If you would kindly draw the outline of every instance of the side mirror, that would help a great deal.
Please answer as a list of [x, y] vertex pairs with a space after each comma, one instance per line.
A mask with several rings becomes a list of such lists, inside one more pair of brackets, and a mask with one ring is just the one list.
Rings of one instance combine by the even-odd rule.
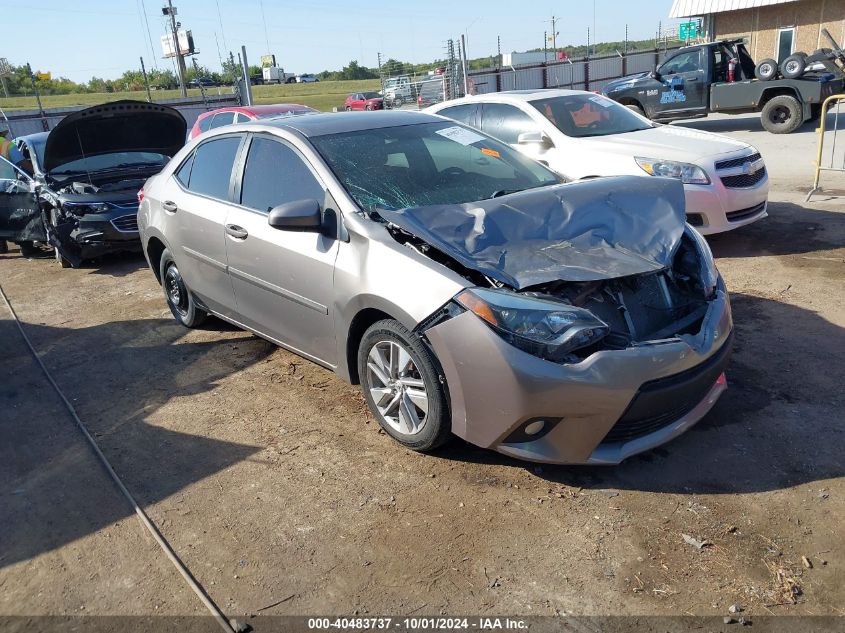
[[660, 81], [660, 75], [656, 70], [652, 70], [649, 74], [649, 78]]
[[282, 204], [271, 210], [268, 217], [268, 223], [271, 227], [282, 230], [310, 232], [319, 232], [322, 228], [322, 218], [321, 207], [318, 201], [313, 199], [306, 199]]
[[542, 131], [534, 131], [530, 132], [526, 132], [518, 134], [517, 145], [538, 145], [546, 149], [553, 147], [553, 143], [550, 137]]

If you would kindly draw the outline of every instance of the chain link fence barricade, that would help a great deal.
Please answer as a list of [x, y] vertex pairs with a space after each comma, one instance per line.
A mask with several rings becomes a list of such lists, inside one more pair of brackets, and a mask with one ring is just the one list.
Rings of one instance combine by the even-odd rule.
[[[845, 173], [845, 138], [838, 139], [840, 133], [845, 137], [845, 94], [835, 94], [826, 98], [822, 105], [819, 126], [816, 131], [818, 135], [818, 140], [813, 187], [808, 193], [805, 201], [809, 202], [812, 196], [823, 191], [820, 182], [822, 172], [834, 172]], [[827, 124], [828, 114], [833, 116], [833, 124], [829, 128]]]

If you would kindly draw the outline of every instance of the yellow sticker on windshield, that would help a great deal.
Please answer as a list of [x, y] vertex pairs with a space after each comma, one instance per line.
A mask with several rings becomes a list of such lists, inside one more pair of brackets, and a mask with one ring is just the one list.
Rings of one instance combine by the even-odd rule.
[[491, 156], [496, 158], [500, 158], [500, 154], [498, 151], [486, 148], [480, 148], [482, 153], [486, 155]]

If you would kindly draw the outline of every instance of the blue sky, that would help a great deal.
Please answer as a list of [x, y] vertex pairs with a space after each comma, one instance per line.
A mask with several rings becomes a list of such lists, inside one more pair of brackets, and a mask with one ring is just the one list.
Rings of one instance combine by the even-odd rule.
[[[257, 62], [268, 46], [288, 72], [315, 72], [338, 69], [354, 59], [367, 66], [377, 66], [377, 53], [405, 61], [424, 62], [442, 56], [444, 40], [467, 33], [469, 57], [496, 54], [497, 36], [501, 36], [503, 53], [542, 46], [544, 30], [551, 30], [549, 19], [553, 13], [558, 16], [558, 45], [586, 43], [587, 29], [593, 25], [593, 0], [526, 1], [502, 0], [431, 0], [419, 1], [333, 0], [284, 2], [280, 0], [175, 0], [181, 22], [192, 31], [199, 51], [198, 62], [214, 70], [219, 68], [218, 54], [246, 45], [250, 62]], [[16, 65], [29, 61], [35, 69], [85, 82], [92, 76], [115, 78], [126, 68], [138, 68], [140, 55], [148, 66], [170, 67], [171, 61], [162, 60], [159, 40], [166, 26], [160, 10], [164, 0], [36, 0], [11, 2], [0, 0], [4, 36], [0, 54]], [[659, 21], [666, 23], [671, 0], [595, 0], [598, 40], [623, 39], [627, 22], [631, 40], [654, 36]], [[143, 13], [147, 16], [156, 60], [152, 53]]]

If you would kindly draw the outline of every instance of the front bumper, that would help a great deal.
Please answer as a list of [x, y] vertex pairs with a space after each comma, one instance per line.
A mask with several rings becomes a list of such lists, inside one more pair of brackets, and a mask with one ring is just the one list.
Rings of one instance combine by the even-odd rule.
[[92, 259], [112, 252], [136, 252], [141, 250], [140, 236], [138, 230], [136, 207], [117, 208], [103, 213], [92, 213], [76, 216], [72, 220], [62, 222], [53, 228], [52, 245], [57, 247], [63, 256], [75, 266], [85, 260]]
[[[599, 351], [578, 364], [564, 365], [539, 359], [508, 344], [472, 313], [464, 313], [425, 331], [427, 337], [441, 363], [449, 390], [453, 433], [474, 444], [525, 460], [564, 464], [616, 464], [630, 456], [663, 444], [689, 429], [707, 413], [727, 386], [722, 372], [730, 354], [732, 321], [728, 295], [721, 288], [710, 304], [698, 333], [621, 350]], [[544, 418], [551, 430], [534, 440], [519, 434], [526, 422]]]
[[[757, 182], [749, 181], [748, 187], [736, 179], [742, 175], [741, 167], [726, 169], [716, 169], [715, 159], [702, 166], [712, 181], [710, 185], [684, 185], [685, 193], [687, 221], [702, 234], [707, 235], [732, 230], [767, 217], [767, 207], [769, 182], [767, 173]], [[725, 180], [730, 183], [737, 186], [727, 186]], [[719, 160], [724, 160], [723, 156], [718, 156]]]

